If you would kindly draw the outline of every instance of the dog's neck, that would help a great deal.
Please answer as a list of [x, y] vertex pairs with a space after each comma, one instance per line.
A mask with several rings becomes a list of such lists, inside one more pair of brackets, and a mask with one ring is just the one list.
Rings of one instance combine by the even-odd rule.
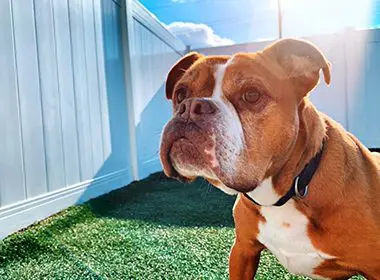
[[274, 164], [267, 177], [256, 190], [252, 191], [248, 195], [262, 205], [268, 206], [276, 203], [278, 199], [287, 193], [292, 185], [294, 179], [311, 160], [320, 150], [326, 134], [326, 128], [324, 120], [307, 98], [304, 98], [301, 102], [298, 108], [299, 124], [299, 130], [297, 138], [294, 145], [285, 156], [277, 161], [277, 166]]
[[301, 102], [298, 109], [299, 121], [299, 133], [295, 145], [282, 168], [273, 176], [273, 185], [277, 192], [281, 195], [285, 194], [289, 189], [294, 179], [310, 161], [320, 150], [322, 147], [322, 143], [326, 135], [326, 127], [323, 119], [316, 109], [306, 97]]

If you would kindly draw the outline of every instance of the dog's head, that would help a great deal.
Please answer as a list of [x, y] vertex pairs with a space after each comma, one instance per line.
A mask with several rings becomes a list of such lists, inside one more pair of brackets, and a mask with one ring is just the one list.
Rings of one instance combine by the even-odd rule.
[[318, 83], [320, 70], [322, 70], [327, 85], [330, 81], [329, 64], [319, 50], [313, 45], [305, 41], [290, 39], [284, 39], [273, 44], [262, 51], [248, 54], [241, 53], [231, 56], [218, 56], [206, 57], [196, 53], [190, 53], [177, 62], [168, 74], [166, 85], [166, 97], [172, 101], [174, 115], [164, 128], [161, 141], [160, 155], [165, 175], [187, 181], [199, 176], [203, 177], [213, 184], [228, 193], [245, 192], [251, 191], [267, 177], [272, 175], [284, 164], [295, 144], [299, 130], [298, 106], [305, 97]]

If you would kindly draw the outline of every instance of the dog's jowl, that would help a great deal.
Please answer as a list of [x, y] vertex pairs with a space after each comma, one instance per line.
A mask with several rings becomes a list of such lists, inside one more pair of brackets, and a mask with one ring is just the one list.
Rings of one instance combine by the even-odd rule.
[[330, 64], [318, 48], [309, 42], [285, 38], [256, 53], [239, 53], [232, 56], [213, 56], [207, 57], [197, 53], [190, 53], [177, 62], [168, 74], [166, 86], [166, 95], [173, 105], [173, 116], [163, 130], [160, 152], [161, 161], [166, 175], [184, 181], [190, 181], [199, 176], [203, 177], [216, 187], [229, 194], [238, 194], [233, 211], [236, 229], [236, 239], [230, 254], [229, 269], [230, 279], [253, 279], [257, 270], [261, 251], [267, 247], [290, 272], [318, 279], [346, 279], [356, 274], [362, 274], [368, 279], [380, 279], [380, 155], [372, 153], [340, 125], [319, 111], [309, 102], [308, 95], [318, 83], [322, 74], [326, 83], [330, 84]]

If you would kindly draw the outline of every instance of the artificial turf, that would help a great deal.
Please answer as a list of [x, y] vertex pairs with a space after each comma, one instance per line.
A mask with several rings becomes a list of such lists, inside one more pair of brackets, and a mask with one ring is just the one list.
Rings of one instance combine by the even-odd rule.
[[[0, 279], [154, 279], [228, 279], [228, 254], [234, 238], [233, 222], [231, 214], [234, 198], [224, 194], [200, 180], [188, 185], [169, 180], [159, 173], [139, 182], [135, 182], [126, 187], [90, 201], [82, 205], [71, 207], [62, 212], [19, 233], [12, 235], [0, 242]], [[305, 277], [298, 277], [288, 274], [268, 252], [264, 252], [256, 279], [309, 279]]]

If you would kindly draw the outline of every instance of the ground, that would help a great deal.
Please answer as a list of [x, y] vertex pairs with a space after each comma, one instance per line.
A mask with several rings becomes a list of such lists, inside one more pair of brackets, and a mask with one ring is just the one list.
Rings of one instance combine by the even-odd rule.
[[[234, 238], [233, 222], [231, 214], [234, 198], [224, 194], [200, 179], [189, 186], [167, 179], [159, 172], [140, 182], [135, 182], [128, 186], [79, 206], [74, 206], [22, 232], [15, 234], [0, 242], [0, 279], [145, 279], [228, 279], [228, 254]], [[273, 256], [266, 252], [262, 256], [258, 274], [255, 279], [309, 279], [290, 275], [279, 265]]]

